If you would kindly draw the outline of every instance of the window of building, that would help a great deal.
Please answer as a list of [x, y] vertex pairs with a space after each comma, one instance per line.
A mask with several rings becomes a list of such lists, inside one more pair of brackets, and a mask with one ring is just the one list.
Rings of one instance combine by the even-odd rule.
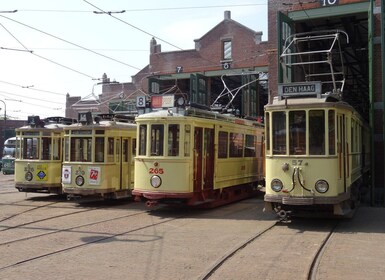
[[223, 52], [223, 59], [226, 60], [231, 60], [232, 58], [232, 44], [231, 40], [225, 40], [222, 42]]

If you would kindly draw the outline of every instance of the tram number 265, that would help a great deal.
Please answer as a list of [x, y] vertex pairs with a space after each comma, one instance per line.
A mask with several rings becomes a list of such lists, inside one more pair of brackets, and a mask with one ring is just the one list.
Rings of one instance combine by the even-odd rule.
[[150, 168], [149, 170], [149, 174], [164, 174], [164, 172], [163, 168]]

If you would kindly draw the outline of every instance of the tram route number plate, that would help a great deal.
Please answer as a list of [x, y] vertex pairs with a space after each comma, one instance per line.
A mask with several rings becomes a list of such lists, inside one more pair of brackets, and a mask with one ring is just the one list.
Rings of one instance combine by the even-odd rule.
[[321, 82], [307, 82], [305, 83], [299, 83], [279, 84], [278, 87], [278, 92], [279, 96], [295, 96], [310, 95], [314, 95], [321, 94]]

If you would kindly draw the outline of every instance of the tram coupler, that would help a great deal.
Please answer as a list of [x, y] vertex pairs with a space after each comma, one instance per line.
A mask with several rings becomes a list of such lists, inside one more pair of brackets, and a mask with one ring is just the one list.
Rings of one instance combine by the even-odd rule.
[[156, 200], [148, 200], [146, 201], [146, 205], [149, 209], [150, 208], [154, 207], [158, 205], [158, 201]]
[[80, 200], [82, 197], [83, 196], [72, 194], [67, 194], [67, 201], [74, 200]]
[[286, 222], [289, 221], [290, 217], [292, 211], [288, 211], [281, 209], [280, 210], [276, 209], [275, 208], [276, 212], [276, 213], [280, 219], [280, 221]]

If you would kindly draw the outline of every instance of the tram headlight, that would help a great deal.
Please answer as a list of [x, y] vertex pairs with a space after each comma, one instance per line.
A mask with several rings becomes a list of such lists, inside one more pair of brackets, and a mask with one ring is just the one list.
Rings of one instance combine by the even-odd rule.
[[25, 176], [25, 180], [27, 181], [31, 181], [33, 178], [33, 174], [30, 172], [26, 172]]
[[283, 186], [283, 184], [281, 180], [277, 179], [273, 179], [271, 182], [271, 189], [276, 192], [280, 192], [282, 190]]
[[156, 175], [152, 176], [150, 179], [150, 183], [152, 187], [156, 188], [160, 187], [160, 186], [162, 183], [162, 181], [160, 177]]
[[80, 175], [76, 177], [75, 181], [76, 185], [81, 186], [84, 184], [84, 177]]
[[320, 193], [326, 193], [328, 191], [329, 187], [329, 185], [327, 181], [323, 180], [318, 180], [315, 184], [315, 189]]

